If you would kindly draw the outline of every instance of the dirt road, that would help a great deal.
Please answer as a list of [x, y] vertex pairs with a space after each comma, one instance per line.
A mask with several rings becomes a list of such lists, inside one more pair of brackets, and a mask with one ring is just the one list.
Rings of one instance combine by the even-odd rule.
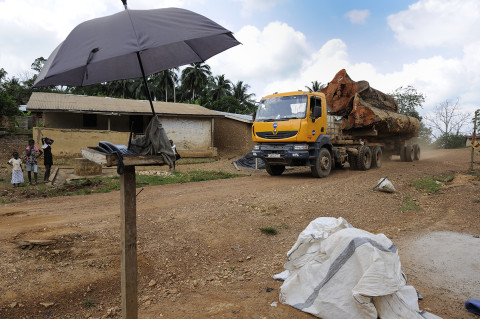
[[[475, 318], [464, 310], [465, 296], [479, 299], [480, 239], [472, 236], [480, 233], [480, 166], [476, 168], [476, 176], [465, 174], [468, 167], [469, 149], [424, 152], [422, 160], [411, 163], [393, 161], [385, 162], [382, 168], [365, 171], [336, 170], [326, 179], [311, 179], [308, 169], [289, 170], [281, 177], [271, 177], [262, 172], [234, 179], [150, 187], [146, 188], [137, 196], [138, 259], [139, 269], [139, 318], [313, 318], [286, 305], [270, 306], [277, 300], [281, 283], [272, 279], [272, 275], [282, 271], [286, 253], [309, 222], [320, 216], [343, 217], [355, 227], [375, 233], [384, 233], [397, 244], [404, 271], [410, 282], [423, 296], [420, 306], [444, 318]], [[120, 318], [119, 191], [106, 194], [38, 199], [0, 206], [0, 318]], [[439, 270], [437, 281], [430, 267], [436, 260], [425, 245], [412, 250], [421, 237], [437, 231], [457, 232], [474, 239], [469, 250], [473, 254], [456, 256], [458, 267], [467, 264], [478, 271], [471, 280], [445, 277]], [[411, 182], [422, 177], [442, 174], [456, 176], [437, 193], [429, 195], [412, 187]], [[398, 193], [389, 194], [372, 191], [378, 180], [386, 175], [394, 185]], [[57, 243], [46, 246], [36, 245], [20, 249], [18, 239], [55, 239]], [[215, 163], [199, 164], [194, 168], [235, 170], [228, 160]], [[260, 227], [275, 227], [279, 233], [274, 236], [264, 235]], [[419, 210], [400, 210], [410, 201], [419, 206]], [[430, 256], [423, 261], [417, 257], [423, 253]], [[178, 170], [193, 168], [179, 165]], [[443, 255], [442, 262], [449, 262]]]

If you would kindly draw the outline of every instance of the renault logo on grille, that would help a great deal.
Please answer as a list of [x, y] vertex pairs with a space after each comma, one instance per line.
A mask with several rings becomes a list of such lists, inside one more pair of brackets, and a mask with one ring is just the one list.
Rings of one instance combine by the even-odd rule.
[[274, 133], [276, 136], [277, 132], [277, 130], [276, 127], [273, 131], [273, 135]]
[[276, 123], [273, 123], [273, 134], [276, 135], [277, 133], [277, 131], [278, 123], [274, 122]]

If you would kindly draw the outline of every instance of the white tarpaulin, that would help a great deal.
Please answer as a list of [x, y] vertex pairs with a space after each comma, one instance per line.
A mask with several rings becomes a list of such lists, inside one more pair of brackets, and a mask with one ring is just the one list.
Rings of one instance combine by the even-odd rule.
[[286, 271], [276, 276], [285, 280], [281, 287], [280, 298], [281, 302], [324, 319], [378, 319], [407, 319], [440, 318], [431, 314], [419, 310], [416, 291], [412, 286], [406, 286], [406, 279], [401, 270], [401, 265], [396, 246], [383, 234], [374, 235], [368, 232], [354, 228], [342, 218], [320, 217], [311, 222], [299, 236], [297, 241], [287, 254]]

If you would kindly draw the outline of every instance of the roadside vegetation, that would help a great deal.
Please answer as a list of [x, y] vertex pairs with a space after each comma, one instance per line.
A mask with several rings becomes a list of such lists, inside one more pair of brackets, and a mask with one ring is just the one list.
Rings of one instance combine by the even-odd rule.
[[414, 188], [428, 194], [432, 194], [440, 190], [443, 184], [451, 182], [455, 178], [455, 174], [451, 175], [429, 176], [413, 181], [411, 184]]
[[[32, 186], [27, 184], [16, 189], [12, 188], [8, 181], [4, 178], [1, 182], [5, 187], [0, 197], [0, 203], [4, 204], [15, 201], [22, 198], [45, 197], [71, 196], [78, 195], [86, 195], [96, 193], [106, 193], [120, 189], [120, 185], [119, 176], [113, 176], [111, 177], [85, 178], [71, 181], [70, 183], [56, 187], [52, 187], [45, 185]], [[136, 175], [136, 188], [160, 185], [171, 184], [197, 182], [202, 181], [233, 178], [243, 176], [239, 174], [235, 174], [219, 171], [209, 171], [196, 170], [185, 172], [173, 172], [169, 175], [161, 176]]]

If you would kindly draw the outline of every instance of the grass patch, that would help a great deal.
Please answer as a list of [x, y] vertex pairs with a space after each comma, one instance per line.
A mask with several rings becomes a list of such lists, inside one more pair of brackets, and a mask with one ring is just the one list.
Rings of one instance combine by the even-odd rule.
[[403, 212], [410, 211], [420, 211], [421, 209], [421, 207], [415, 203], [410, 195], [409, 195], [405, 197], [403, 201], [403, 206], [398, 209]]
[[86, 308], [91, 308], [95, 306], [95, 300], [91, 298], [87, 298], [89, 299], [85, 300], [84, 305]]
[[148, 186], [162, 185], [167, 184], [184, 183], [204, 181], [208, 180], [227, 179], [242, 176], [238, 174], [233, 174], [225, 172], [219, 171], [206, 171], [194, 170], [196, 171], [182, 172], [172, 172], [172, 174], [167, 176], [161, 176], [137, 175], [136, 178], [137, 183], [137, 187]]
[[263, 233], [269, 235], [277, 235], [278, 233], [277, 229], [273, 227], [261, 227], [260, 230]]
[[413, 181], [411, 184], [415, 189], [423, 191], [426, 193], [431, 194], [436, 192], [441, 189], [442, 183], [447, 183], [451, 182], [455, 178], [455, 174], [451, 174], [453, 175], [445, 175], [426, 177]]
[[7, 204], [11, 202], [7, 199], [1, 198], [0, 198], [0, 204]]

